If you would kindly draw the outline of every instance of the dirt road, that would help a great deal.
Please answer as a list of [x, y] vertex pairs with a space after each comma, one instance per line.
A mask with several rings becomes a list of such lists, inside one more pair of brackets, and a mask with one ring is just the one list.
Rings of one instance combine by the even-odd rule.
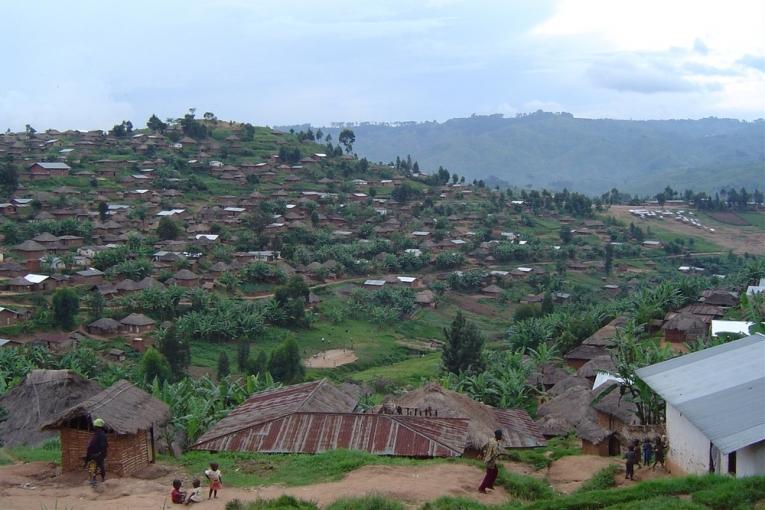
[[[483, 475], [482, 471], [471, 466], [456, 464], [438, 464], [420, 468], [393, 466], [367, 466], [352, 472], [341, 481], [296, 487], [267, 486], [247, 489], [224, 487], [218, 499], [203, 502], [195, 507], [199, 510], [223, 510], [226, 502], [235, 499], [250, 501], [260, 498], [271, 499], [287, 494], [325, 506], [335, 500], [344, 497], [356, 497], [376, 493], [393, 498], [414, 506], [445, 496], [470, 497], [487, 504], [499, 504], [508, 500], [508, 495], [502, 488], [485, 495], [477, 493], [476, 488]], [[178, 473], [166, 472], [160, 478], [149, 480], [133, 478], [111, 479], [93, 489], [79, 477], [51, 477], [55, 471], [46, 462], [0, 467], [0, 506], [5, 510], [39, 510], [43, 509], [90, 510], [158, 510], [171, 504], [167, 499], [170, 491], [170, 482]]]

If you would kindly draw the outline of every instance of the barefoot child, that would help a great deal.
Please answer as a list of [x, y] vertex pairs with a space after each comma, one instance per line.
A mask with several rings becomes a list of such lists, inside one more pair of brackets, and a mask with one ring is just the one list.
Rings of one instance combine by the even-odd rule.
[[186, 497], [186, 493], [181, 490], [182, 485], [182, 481], [175, 479], [172, 483], [173, 489], [171, 492], [171, 499], [172, 503], [176, 504], [180, 504], [184, 503]]
[[210, 486], [209, 490], [208, 499], [213, 498], [211, 497], [217, 498], [217, 493], [222, 487], [222, 476], [217, 463], [213, 462], [214, 463], [210, 463], [210, 469], [205, 470], [205, 475], [210, 482]]

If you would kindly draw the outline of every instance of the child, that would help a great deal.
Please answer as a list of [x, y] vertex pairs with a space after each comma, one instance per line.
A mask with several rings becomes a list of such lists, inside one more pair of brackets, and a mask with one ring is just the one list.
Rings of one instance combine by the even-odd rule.
[[643, 463], [647, 468], [650, 464], [653, 451], [653, 446], [650, 440], [646, 435], [642, 443]]
[[175, 479], [172, 483], [173, 489], [171, 492], [171, 499], [172, 503], [177, 504], [183, 504], [186, 498], [186, 493], [181, 490], [182, 485], [182, 481]]
[[208, 499], [213, 498], [211, 497], [217, 498], [217, 494], [218, 490], [222, 488], [222, 476], [217, 463], [214, 462], [210, 463], [210, 469], [205, 470], [205, 475], [210, 482], [210, 487], [208, 497]]
[[637, 461], [637, 455], [634, 445], [630, 445], [628, 451], [625, 455], [626, 463], [626, 479], [634, 480], [634, 466]]
[[653, 464], [652, 469], [655, 469], [657, 463], [661, 464], [662, 468], [665, 468], [665, 453], [667, 446], [666, 441], [662, 439], [666, 436], [662, 436], [661, 438], [657, 436], [655, 440], [655, 445], [654, 449], [655, 455]]
[[202, 494], [201, 483], [199, 479], [194, 479], [192, 483], [193, 488], [188, 494], [186, 499], [185, 504], [188, 505], [192, 503], [198, 503], [203, 500]]

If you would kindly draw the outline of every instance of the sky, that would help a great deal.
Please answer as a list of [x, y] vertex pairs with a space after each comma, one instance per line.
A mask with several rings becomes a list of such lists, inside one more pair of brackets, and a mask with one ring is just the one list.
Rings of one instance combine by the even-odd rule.
[[761, 0], [494, 0], [383, 0], [364, 2], [353, 0], [296, 1], [292, 0], [38, 0], [3, 3], [3, 29], [0, 33], [3, 63], [0, 73], [0, 129], [22, 130], [27, 123], [38, 129], [107, 129], [125, 119], [140, 127], [153, 112], [163, 119], [182, 116], [190, 108], [215, 114], [218, 118], [262, 125], [310, 124], [321, 126], [340, 121], [439, 121], [476, 114], [502, 113], [508, 116], [539, 110], [569, 112], [578, 117], [638, 119], [729, 117], [750, 120], [765, 117], [765, 3]]

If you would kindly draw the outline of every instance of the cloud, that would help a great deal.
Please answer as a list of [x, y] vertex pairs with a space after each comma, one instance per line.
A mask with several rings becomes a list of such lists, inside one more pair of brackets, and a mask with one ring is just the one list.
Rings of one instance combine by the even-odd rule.
[[678, 74], [671, 68], [639, 56], [621, 55], [599, 61], [594, 64], [588, 69], [587, 74], [596, 86], [623, 92], [635, 92], [645, 94], [668, 92], [687, 92], [697, 90], [698, 86]]
[[737, 60], [737, 63], [743, 66], [758, 70], [758, 71], [765, 72], [765, 56], [757, 56], [748, 54]]
[[698, 54], [706, 55], [709, 53], [709, 49], [702, 39], [698, 38], [696, 38], [694, 42], [693, 48], [695, 52], [700, 53]]
[[736, 76], [741, 74], [741, 70], [734, 68], [724, 68], [696, 61], [690, 61], [683, 64], [682, 69], [693, 75], [714, 76]]

